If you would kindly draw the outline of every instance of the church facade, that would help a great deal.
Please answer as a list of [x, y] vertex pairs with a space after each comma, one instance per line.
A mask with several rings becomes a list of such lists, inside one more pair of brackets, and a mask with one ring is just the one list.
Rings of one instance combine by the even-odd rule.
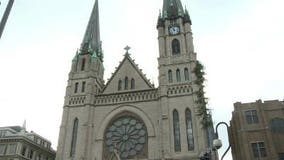
[[163, 12], [159, 15], [157, 27], [159, 49], [158, 66], [159, 74], [158, 78], [159, 86], [155, 87], [145, 76], [135, 63], [128, 52], [129, 48], [127, 46], [124, 58], [110, 79], [105, 84], [104, 77], [103, 56], [100, 38], [98, 0], [96, 0], [82, 43], [73, 60], [67, 86], [57, 151], [56, 160], [98, 160], [121, 159], [185, 159], [197, 160], [201, 154], [209, 147], [208, 132], [201, 124], [202, 117], [197, 115], [198, 109], [196, 92], [199, 86], [194, 83], [196, 76], [193, 72], [197, 62], [196, 55], [194, 51], [190, 16], [179, 0], [163, 0]]

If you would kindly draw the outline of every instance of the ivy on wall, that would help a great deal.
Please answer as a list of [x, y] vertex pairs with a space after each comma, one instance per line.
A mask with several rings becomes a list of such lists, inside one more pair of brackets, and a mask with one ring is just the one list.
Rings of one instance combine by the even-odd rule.
[[202, 123], [203, 128], [207, 128], [212, 127], [213, 124], [210, 111], [207, 107], [207, 104], [208, 98], [205, 97], [204, 86], [205, 77], [204, 79], [205, 72], [204, 71], [204, 66], [198, 61], [196, 61], [196, 65], [194, 69], [194, 72], [196, 76], [196, 80], [193, 82], [198, 86], [198, 90], [195, 93], [197, 98], [196, 101], [198, 107], [197, 111], [197, 115], [201, 117], [202, 119], [201, 123]]

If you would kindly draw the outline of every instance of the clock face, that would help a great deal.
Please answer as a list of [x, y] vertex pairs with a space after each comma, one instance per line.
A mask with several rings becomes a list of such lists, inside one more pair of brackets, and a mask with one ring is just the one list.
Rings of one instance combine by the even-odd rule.
[[171, 28], [170, 26], [169, 31], [171, 35], [175, 35], [179, 33], [180, 32], [180, 28], [176, 26], [172, 27]]

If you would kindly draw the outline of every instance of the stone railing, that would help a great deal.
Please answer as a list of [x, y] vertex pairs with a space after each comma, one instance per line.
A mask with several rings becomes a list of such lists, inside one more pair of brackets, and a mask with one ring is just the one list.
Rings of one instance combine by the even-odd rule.
[[85, 103], [86, 97], [85, 95], [81, 96], [77, 95], [79, 96], [76, 96], [70, 97], [69, 101], [69, 105], [72, 106], [81, 105]]
[[185, 85], [172, 86], [168, 88], [167, 93], [168, 96], [172, 96], [183, 95], [192, 94], [193, 92], [193, 90], [191, 84], [183, 84]]
[[104, 95], [99, 95], [95, 96], [94, 104], [102, 105], [111, 104], [115, 104], [128, 102], [132, 102], [145, 101], [154, 100], [158, 98], [157, 93], [158, 90], [156, 89], [151, 89], [153, 90], [148, 90], [133, 92], [120, 93]]

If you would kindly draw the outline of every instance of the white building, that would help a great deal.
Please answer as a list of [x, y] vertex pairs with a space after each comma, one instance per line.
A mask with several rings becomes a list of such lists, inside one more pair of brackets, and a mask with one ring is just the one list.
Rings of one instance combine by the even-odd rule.
[[25, 127], [16, 126], [12, 126], [10, 127], [0, 127], [0, 160], [54, 160], [55, 158], [55, 152], [51, 147], [51, 142], [37, 134], [31, 131], [32, 132], [27, 132], [25, 128]]

